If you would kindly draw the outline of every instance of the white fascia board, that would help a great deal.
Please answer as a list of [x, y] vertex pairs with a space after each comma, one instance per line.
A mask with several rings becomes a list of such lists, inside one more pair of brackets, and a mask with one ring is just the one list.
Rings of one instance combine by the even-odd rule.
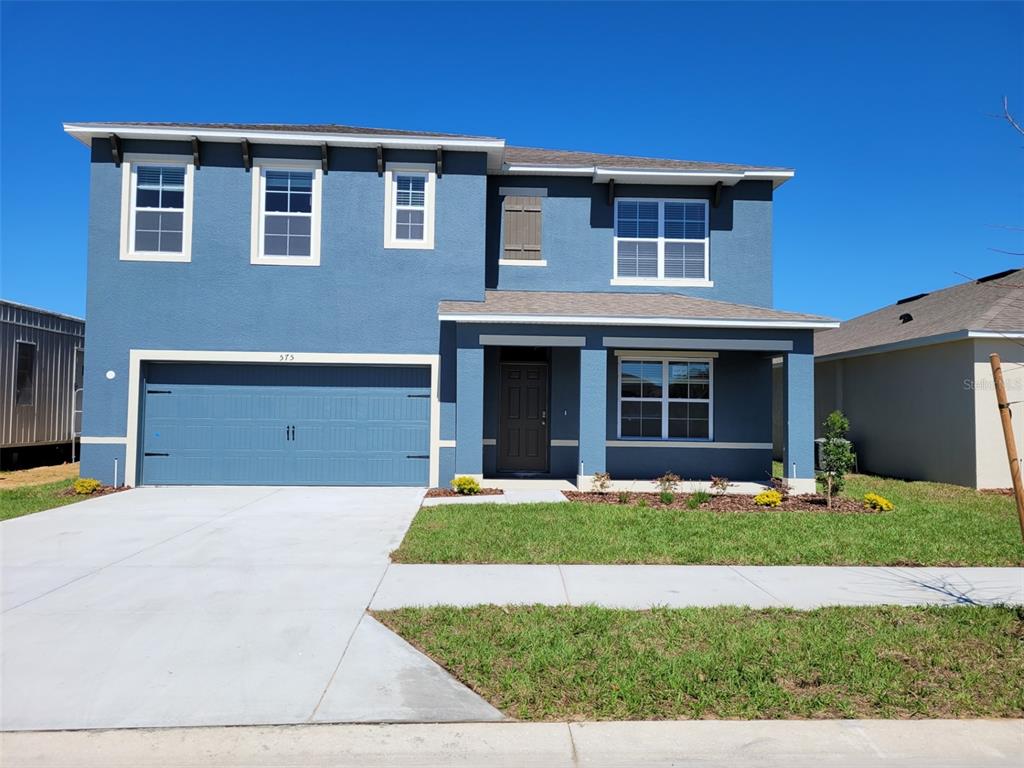
[[839, 323], [834, 321], [753, 320], [656, 317], [573, 316], [456, 313], [440, 313], [439, 321], [467, 323], [588, 325], [638, 326], [703, 327], [799, 329], [819, 329], [839, 327]]
[[198, 128], [117, 125], [93, 126], [64, 123], [63, 130], [89, 147], [93, 137], [107, 138], [112, 133], [126, 139], [189, 140], [194, 137], [201, 141], [229, 143], [239, 142], [244, 139], [254, 144], [319, 145], [325, 143], [331, 146], [372, 147], [419, 149], [433, 150], [439, 147], [447, 150], [487, 151], [489, 156], [495, 154], [499, 162], [505, 146], [504, 139], [483, 139], [334, 133]]
[[680, 185], [705, 185], [714, 184], [720, 181], [727, 186], [733, 186], [743, 180], [771, 180], [776, 188], [796, 174], [791, 170], [765, 171], [715, 171], [623, 168], [616, 168], [592, 166], [572, 166], [507, 164], [501, 173], [515, 175], [591, 176], [594, 183], [606, 183], [613, 179], [621, 183]]
[[512, 175], [555, 175], [562, 176], [566, 175], [585, 176], [592, 176], [595, 170], [594, 166], [571, 166], [537, 165], [509, 164], [504, 166], [502, 173]]
[[1024, 331], [1020, 332], [1005, 332], [985, 330], [972, 330], [967, 332], [967, 337], [974, 339], [1019, 339], [1024, 338]]

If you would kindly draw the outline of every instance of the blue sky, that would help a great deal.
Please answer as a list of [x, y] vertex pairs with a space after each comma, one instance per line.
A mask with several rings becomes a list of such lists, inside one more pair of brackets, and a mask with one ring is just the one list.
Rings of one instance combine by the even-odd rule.
[[797, 176], [776, 193], [774, 244], [776, 307], [847, 318], [918, 292], [1019, 265], [1024, 259], [990, 250], [1024, 251], [1024, 219], [1024, 138], [993, 117], [1005, 94], [1024, 118], [1024, 3], [700, 4], [433, 4], [118, 3], [112, 4], [3, 2], [0, 161], [0, 296], [74, 314], [84, 313], [88, 175], [88, 151], [61, 131], [62, 120], [329, 122], [505, 136], [511, 144], [796, 167]]

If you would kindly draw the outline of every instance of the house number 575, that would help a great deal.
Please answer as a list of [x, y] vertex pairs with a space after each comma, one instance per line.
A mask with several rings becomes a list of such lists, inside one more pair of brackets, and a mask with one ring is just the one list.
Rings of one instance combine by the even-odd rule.
[[279, 355], [279, 361], [283, 362], [287, 362], [294, 361], [294, 355], [291, 353], [283, 353]]

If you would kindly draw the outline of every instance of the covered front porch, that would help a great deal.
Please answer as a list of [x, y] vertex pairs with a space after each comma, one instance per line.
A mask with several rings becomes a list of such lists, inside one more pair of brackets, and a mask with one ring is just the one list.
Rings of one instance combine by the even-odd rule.
[[[800, 327], [814, 320], [767, 317], [745, 319], [678, 317], [641, 319], [633, 315], [602, 317], [516, 315], [454, 311], [476, 302], [443, 302], [442, 321], [451, 321], [449, 351], [455, 357], [453, 459], [443, 475], [471, 475], [488, 484], [526, 479], [567, 481], [589, 491], [596, 473], [609, 473], [613, 489], [649, 490], [648, 482], [670, 471], [682, 478], [681, 491], [708, 489], [712, 476], [729, 478], [733, 492], [754, 491], [772, 481], [772, 359], [782, 357], [784, 475], [794, 493], [813, 492], [813, 327]], [[724, 305], [757, 314], [788, 315], [770, 310]], [[683, 297], [657, 296], [659, 302]]]

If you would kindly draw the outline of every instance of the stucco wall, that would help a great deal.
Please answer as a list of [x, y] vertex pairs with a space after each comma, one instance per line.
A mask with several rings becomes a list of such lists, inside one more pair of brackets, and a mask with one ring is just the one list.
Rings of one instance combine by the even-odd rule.
[[962, 383], [973, 391], [975, 411], [977, 488], [1007, 488], [1011, 486], [1010, 473], [989, 358], [990, 353], [999, 353], [1008, 399], [1012, 403], [1011, 412], [1015, 414], [1014, 425], [1015, 439], [1019, 456], [1024, 456], [1024, 409], [1024, 371], [1024, 347], [1012, 340], [974, 340], [974, 376]]
[[[580, 178], [490, 176], [488, 180], [487, 219], [487, 286], [507, 290], [672, 292], [725, 301], [764, 306], [772, 305], [772, 186], [770, 182], [745, 182], [723, 189], [719, 207], [709, 206], [710, 248], [710, 274], [714, 287], [610, 286], [613, 270], [613, 207], [608, 203], [607, 185]], [[548, 195], [542, 199], [542, 257], [548, 262], [546, 267], [499, 265], [502, 220], [500, 188], [543, 188]], [[710, 199], [711, 187], [631, 185], [619, 184], [615, 188], [616, 198], [636, 197]]]
[[820, 436], [822, 419], [833, 409], [841, 409], [851, 421], [850, 436], [857, 451], [860, 471], [884, 476], [942, 482], [974, 486], [976, 471], [974, 428], [975, 393], [964, 383], [975, 375], [973, 344], [969, 340], [817, 363], [815, 401], [816, 436]]

